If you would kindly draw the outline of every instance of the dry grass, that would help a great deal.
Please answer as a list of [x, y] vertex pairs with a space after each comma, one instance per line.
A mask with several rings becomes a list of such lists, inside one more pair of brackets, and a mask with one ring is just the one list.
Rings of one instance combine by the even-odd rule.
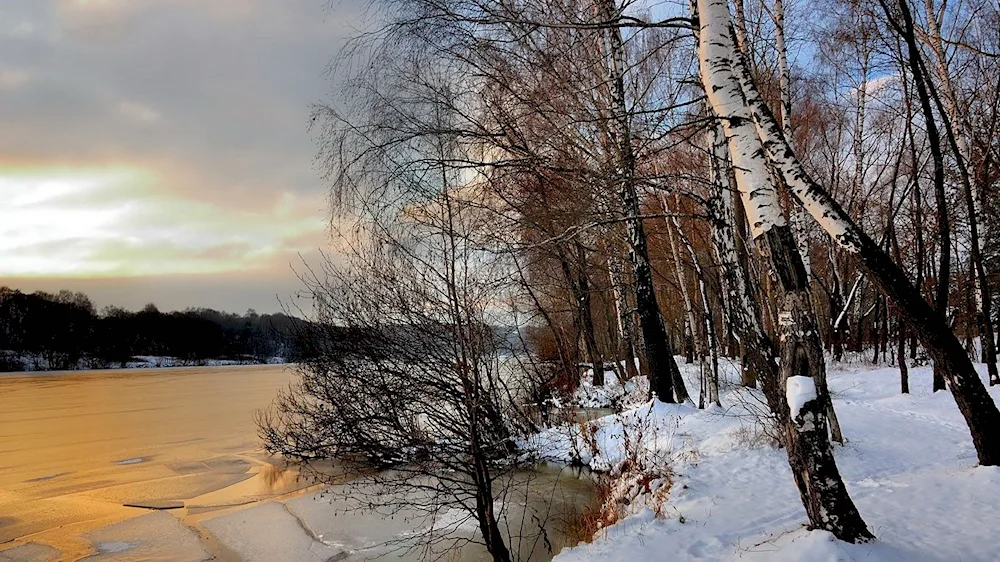
[[[563, 523], [564, 533], [570, 543], [591, 542], [598, 532], [618, 522], [623, 518], [646, 509], [651, 509], [656, 517], [667, 517], [672, 483], [671, 459], [680, 453], [697, 454], [694, 450], [687, 448], [676, 450], [664, 448], [662, 444], [671, 442], [675, 436], [669, 428], [658, 427], [653, 420], [648, 419], [634, 425], [627, 425], [619, 437], [620, 441], [618, 445], [624, 449], [624, 459], [599, 481], [592, 501], [586, 505], [576, 506], [567, 516]], [[601, 449], [597, 434], [601, 426], [595, 423], [579, 423], [573, 453], [576, 459], [582, 459], [581, 453], [588, 453], [591, 458], [599, 456]]]
[[612, 487], [607, 478], [601, 478], [598, 483], [591, 503], [580, 506], [572, 506], [567, 512], [561, 526], [568, 546], [574, 546], [579, 544], [592, 542], [597, 532], [618, 521], [618, 516], [610, 516], [605, 507], [612, 499]]
[[778, 442], [775, 436], [769, 431], [770, 427], [761, 423], [757, 423], [750, 425], [742, 425], [730, 432], [730, 436], [737, 447], [750, 450], [751, 449], [774, 448], [778, 446]]
[[624, 472], [616, 477], [604, 476], [598, 483], [591, 503], [570, 508], [562, 522], [562, 530], [569, 546], [592, 542], [598, 532], [618, 522], [624, 517], [647, 507], [653, 511], [656, 517], [665, 517], [672, 483], [668, 472], [647, 472], [635, 470]]

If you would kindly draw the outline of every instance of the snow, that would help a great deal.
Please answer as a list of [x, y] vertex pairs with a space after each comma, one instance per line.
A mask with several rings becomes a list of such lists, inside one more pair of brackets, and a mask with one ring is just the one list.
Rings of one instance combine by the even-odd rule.
[[[834, 450], [845, 484], [877, 541], [856, 545], [840, 542], [827, 532], [806, 530], [806, 518], [783, 451], [773, 447], [760, 434], [752, 412], [759, 394], [736, 387], [737, 367], [726, 364], [721, 408], [700, 411], [690, 405], [636, 404], [621, 413], [574, 426], [568, 425], [539, 434], [531, 443], [546, 458], [577, 462], [615, 474], [629, 454], [668, 465], [670, 478], [658, 482], [669, 487], [664, 505], [657, 511], [639, 501], [629, 516], [600, 532], [594, 542], [562, 551], [555, 559], [560, 562], [659, 560], [668, 552], [671, 559], [698, 561], [965, 561], [997, 560], [997, 544], [991, 522], [1000, 518], [1000, 467], [979, 467], [967, 427], [948, 392], [932, 393], [930, 367], [913, 367], [910, 371], [911, 395], [900, 395], [898, 370], [860, 365], [832, 364], [827, 378], [847, 442]], [[696, 390], [697, 365], [680, 365], [692, 390]], [[995, 400], [1000, 398], [1000, 386], [989, 389]], [[808, 395], [808, 388], [794, 394], [799, 400]], [[586, 446], [587, 438], [598, 446], [595, 451]], [[979, 365], [983, 380], [986, 366]]]
[[[572, 405], [582, 408], [614, 408], [626, 403], [634, 403], [645, 399], [648, 394], [648, 379], [644, 377], [635, 378], [622, 383], [613, 370], [605, 369], [603, 386], [596, 386], [592, 385], [593, 375], [593, 367], [585, 371], [581, 379], [580, 385], [571, 398]], [[624, 372], [624, 363], [619, 371]]]
[[602, 472], [618, 473], [630, 453], [641, 453], [646, 460], [656, 459], [675, 451], [674, 441], [679, 413], [694, 409], [689, 405], [669, 405], [656, 401], [650, 401], [617, 414], [603, 417], [583, 424], [570, 424], [543, 431], [524, 444], [524, 448], [533, 452], [542, 460], [580, 464]]
[[812, 377], [800, 376], [791, 376], [786, 379], [786, 398], [790, 411], [793, 420], [798, 417], [802, 407], [808, 402], [816, 399], [817, 393], [815, 383]]

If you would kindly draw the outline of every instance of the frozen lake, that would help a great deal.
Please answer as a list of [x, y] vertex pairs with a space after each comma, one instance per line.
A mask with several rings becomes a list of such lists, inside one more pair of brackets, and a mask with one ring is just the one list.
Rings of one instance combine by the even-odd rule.
[[[316, 496], [319, 489], [264, 454], [259, 445], [252, 413], [266, 406], [294, 376], [282, 366], [237, 366], [0, 375], [0, 560], [364, 560], [387, 554], [373, 544], [409, 533], [405, 522], [339, 513], [337, 502]], [[557, 487], [556, 509], [588, 500], [592, 485], [566, 471], [550, 470], [532, 473], [532, 487], [552, 498]], [[470, 546], [455, 559], [480, 560], [484, 553]]]

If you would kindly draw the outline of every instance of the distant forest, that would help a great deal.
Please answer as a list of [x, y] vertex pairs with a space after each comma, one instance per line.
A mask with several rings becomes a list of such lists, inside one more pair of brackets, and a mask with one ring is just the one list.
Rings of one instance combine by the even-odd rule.
[[252, 310], [240, 315], [202, 308], [164, 313], [151, 303], [138, 312], [110, 306], [98, 311], [86, 294], [64, 290], [56, 294], [37, 292], [30, 294], [0, 286], [0, 372], [31, 370], [57, 370], [143, 366], [198, 365], [220, 361], [248, 364], [299, 360], [301, 356], [298, 337], [307, 327], [306, 321], [284, 314], [259, 314]]

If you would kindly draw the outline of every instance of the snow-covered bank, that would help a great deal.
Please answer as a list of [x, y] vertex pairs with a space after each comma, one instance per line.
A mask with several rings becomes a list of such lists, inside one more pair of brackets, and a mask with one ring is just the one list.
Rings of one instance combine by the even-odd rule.
[[592, 386], [592, 369], [583, 375], [580, 386], [571, 398], [571, 405], [583, 408], [619, 408], [643, 402], [648, 394], [648, 379], [644, 377], [638, 377], [621, 383], [613, 370], [605, 370], [605, 384], [601, 386]]
[[[722, 400], [725, 407], [700, 411], [688, 405], [639, 404], [617, 415], [540, 434], [535, 444], [543, 457], [586, 463], [594, 469], [617, 472], [625, 459], [640, 459], [671, 474], [653, 485], [670, 485], [665, 502], [639, 502], [622, 521], [602, 531], [594, 542], [563, 551], [556, 559], [564, 562], [626, 560], [784, 560], [793, 561], [855, 560], [890, 561], [955, 560], [996, 560], [1000, 553], [992, 523], [1000, 518], [1000, 468], [976, 466], [975, 451], [965, 424], [949, 393], [931, 394], [931, 372], [927, 366], [910, 370], [911, 395], [900, 395], [897, 369], [833, 365], [828, 378], [847, 443], [835, 451], [840, 470], [853, 499], [879, 541], [855, 546], [835, 541], [830, 533], [804, 530], [806, 518], [783, 451], [771, 447], [755, 427], [747, 405], [747, 393], [727, 384]], [[697, 367], [681, 365], [693, 391]], [[990, 389], [995, 400], [1000, 397], [1000, 388]], [[736, 371], [730, 367], [726, 378], [735, 379]]]

